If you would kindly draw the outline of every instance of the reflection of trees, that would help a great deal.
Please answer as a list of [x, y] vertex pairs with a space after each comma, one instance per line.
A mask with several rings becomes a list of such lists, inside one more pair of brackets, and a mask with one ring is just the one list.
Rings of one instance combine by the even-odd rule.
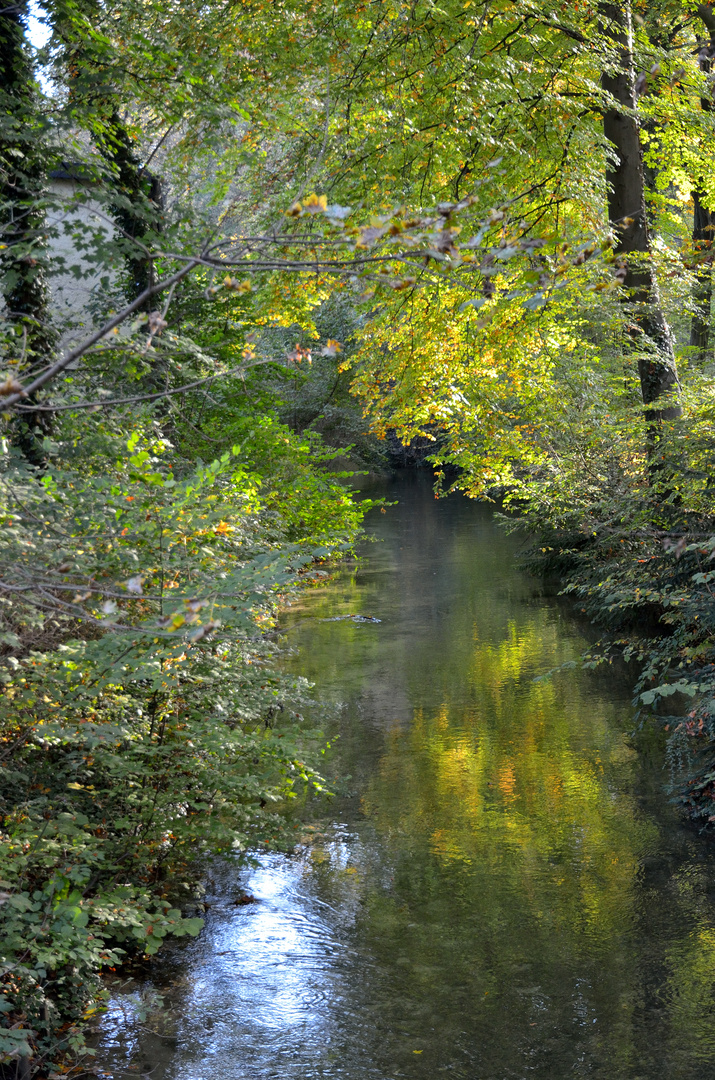
[[[522, 625], [510, 624], [500, 641], [470, 638], [466, 701], [416, 711], [410, 729], [396, 728], [388, 735], [378, 770], [366, 794], [364, 807], [389, 844], [396, 868], [394, 890], [371, 892], [368, 924], [378, 954], [395, 949], [407, 954], [409, 983], [395, 988], [391, 1023], [427, 996], [443, 1035], [452, 1029], [456, 1056], [466, 1034], [481, 1047], [480, 1065], [512, 1077], [527, 1059], [539, 1076], [569, 1076], [581, 1057], [589, 1062], [588, 1074], [611, 1080], [658, 1075], [662, 1062], [644, 1040], [662, 942], [644, 943], [640, 860], [657, 840], [656, 828], [639, 815], [630, 790], [635, 757], [615, 723], [614, 710], [579, 673], [561, 675], [548, 682], [532, 682], [533, 673], [559, 653], [558, 637], [547, 613], [533, 615]], [[713, 997], [701, 965], [688, 984], [701, 1007]]]
[[[688, 1061], [695, 1051], [703, 1062], [712, 1062], [715, 1058], [715, 1024], [713, 1018], [715, 1011], [715, 931], [711, 926], [701, 925], [695, 932], [686, 935], [668, 950], [667, 965], [669, 972], [663, 996], [668, 1005], [667, 1019], [669, 1039], [673, 1048], [673, 1058], [678, 1062]], [[694, 883], [690, 882], [686, 887], [689, 892]]]
[[[368, 550], [369, 564], [312, 602], [313, 615], [366, 612], [385, 619], [378, 628], [312, 621], [300, 663], [322, 686], [334, 685], [349, 702], [339, 752], [344, 772], [366, 775], [362, 804], [379, 842], [353, 854], [364, 904], [360, 927], [376, 966], [365, 992], [376, 1031], [369, 1037], [388, 1076], [394, 1064], [410, 1080], [450, 1072], [454, 1077], [559, 1080], [572, 1076], [611, 1080], [701, 1080], [703, 1061], [715, 1061], [709, 1022], [713, 1003], [711, 905], [697, 911], [706, 883], [692, 880], [690, 852], [659, 828], [663, 781], [655, 765], [658, 803], [644, 813], [635, 797], [641, 769], [619, 725], [627, 713], [628, 695], [576, 670], [536, 683], [533, 678], [579, 655], [584, 646], [554, 606], [542, 604], [513, 566], [511, 541], [496, 530], [487, 513], [459, 499], [436, 505], [427, 482], [377, 522], [387, 542]], [[665, 854], [670, 844], [676, 858], [653, 887], [644, 879], [644, 863]], [[674, 831], [673, 818], [665, 814], [665, 830]]]

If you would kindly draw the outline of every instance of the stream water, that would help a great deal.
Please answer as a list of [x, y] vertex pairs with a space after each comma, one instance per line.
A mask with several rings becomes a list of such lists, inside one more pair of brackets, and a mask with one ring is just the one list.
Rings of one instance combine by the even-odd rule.
[[[207, 925], [200, 938], [158, 960], [153, 978], [164, 999], [164, 1013], [141, 1018], [136, 984], [118, 984], [102, 1028], [99, 1063], [114, 1078], [149, 1075], [156, 1080], [428, 1080], [567, 1080], [700, 1080], [715, 1075], [715, 857], [713, 846], [680, 823], [666, 796], [662, 751], [653, 740], [636, 753], [630, 741], [630, 686], [623, 676], [569, 669], [537, 682], [537, 677], [579, 655], [587, 644], [568, 607], [544, 596], [514, 563], [517, 542], [504, 536], [487, 509], [458, 496], [435, 502], [428, 478], [408, 474], [378, 492], [400, 502], [367, 522], [379, 542], [364, 545], [363, 560], [286, 614], [287, 639], [299, 650], [290, 664], [316, 682], [321, 695], [341, 704], [338, 741], [328, 768], [349, 778], [306, 844], [290, 856], [266, 855], [249, 871], [225, 860], [214, 866], [208, 885]], [[242, 888], [257, 902], [235, 905]]]

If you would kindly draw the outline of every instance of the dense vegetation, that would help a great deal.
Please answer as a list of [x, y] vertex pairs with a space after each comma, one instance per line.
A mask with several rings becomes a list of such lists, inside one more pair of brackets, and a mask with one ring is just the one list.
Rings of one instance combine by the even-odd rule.
[[642, 660], [638, 694], [646, 709], [677, 693], [692, 700], [688, 714], [670, 722], [674, 757], [701, 746], [701, 766], [684, 796], [696, 818], [715, 818], [712, 475], [713, 415], [711, 311], [715, 14], [708, 4], [474, 0], [215, 4], [47, 0], [48, 46], [32, 50], [24, 2], [0, 11], [0, 185], [3, 371], [1, 664], [3, 998], [1, 1048], [7, 1068], [28, 1075], [71, 1068], [82, 1046], [82, 1022], [100, 1002], [97, 974], [132, 952], [152, 953], [166, 936], [197, 933], [200, 923], [181, 914], [202, 853], [287, 842], [286, 804], [307, 785], [319, 786], [320, 737], [302, 719], [309, 688], [274, 669], [273, 617], [280, 598], [325, 573], [319, 565], [351, 547], [368, 504], [355, 502], [340, 477], [339, 445], [370, 466], [383, 458], [378, 437], [428, 443], [440, 487], [507, 501], [536, 539], [531, 562], [560, 576], [608, 636], [589, 662], [607, 662], [617, 651]]

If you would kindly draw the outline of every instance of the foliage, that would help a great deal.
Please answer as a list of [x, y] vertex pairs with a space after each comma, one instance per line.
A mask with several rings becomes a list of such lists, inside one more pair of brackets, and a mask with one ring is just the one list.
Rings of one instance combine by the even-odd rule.
[[[688, 354], [688, 324], [710, 270], [711, 240], [689, 236], [691, 199], [712, 205], [710, 59], [701, 39], [709, 17], [676, 3], [617, 5], [394, 0], [371, 6], [342, 3], [221, 5], [47, 0], [52, 38], [41, 59], [52, 91], [35, 84], [22, 4], [0, 13], [0, 44], [11, 79], [0, 91], [0, 191], [4, 455], [2, 463], [2, 739], [7, 769], [2, 808], [8, 1002], [2, 1026], [6, 1061], [24, 1054], [38, 1070], [80, 1046], [79, 1017], [96, 999], [96, 973], [132, 949], [152, 952], [166, 935], [197, 931], [176, 898], [200, 853], [283, 841], [280, 807], [304, 784], [318, 784], [316, 739], [300, 727], [307, 686], [274, 673], [270, 637], [274, 606], [321, 562], [350, 548], [369, 502], [355, 503], [338, 460], [347, 440], [367, 462], [381, 461], [373, 438], [428, 439], [442, 492], [455, 485], [476, 498], [502, 497], [538, 539], [533, 564], [564, 574], [567, 589], [644, 665], [638, 691], [648, 707], [677, 691], [694, 697], [695, 711], [677, 732], [711, 731], [710, 613], [712, 393], [708, 350]], [[636, 207], [645, 241], [623, 255], [635, 219], [605, 213], [621, 162], [603, 132], [603, 114], [620, 116], [645, 155]], [[670, 418], [643, 408], [648, 372], [663, 358], [629, 279], [640, 275], [670, 345], [667, 316], [680, 345], [680, 402]], [[62, 314], [50, 304], [46, 281], [59, 293], [70, 275], [88, 294]], [[715, 781], [708, 770], [688, 795], [695, 811], [709, 818]], [[75, 179], [71, 196], [47, 192], [47, 175], [60, 163]], [[365, 410], [371, 436], [348, 401], [349, 384]]]
[[[105, 440], [104, 453], [67, 455], [63, 464], [40, 478], [20, 465], [5, 470], [3, 539], [6, 662], [0, 699], [4, 775], [2, 855], [5, 986], [10, 1020], [3, 1051], [11, 1055], [32, 1052], [37, 1064], [80, 1046], [76, 1024], [99, 990], [95, 974], [130, 951], [152, 954], [166, 936], [199, 932], [200, 919], [184, 918], [176, 904], [192, 895], [197, 859], [204, 851], [242, 850], [260, 843], [284, 843], [289, 827], [279, 808], [307, 785], [320, 786], [315, 761], [317, 736], [306, 731], [300, 717], [307, 698], [307, 683], [279, 675], [272, 668], [271, 626], [274, 604], [312, 563], [311, 550], [279, 539], [292, 527], [276, 506], [264, 512], [259, 478], [239, 463], [237, 450], [176, 480], [172, 467], [182, 464], [151, 426], [132, 432], [122, 455], [120, 439]], [[334, 550], [339, 530], [348, 543], [360, 520], [344, 489], [323, 496], [326, 520], [320, 530], [320, 504], [314, 508], [314, 532]], [[43, 634], [57, 646], [49, 652], [26, 651]], [[303, 464], [304, 487], [311, 491], [320, 483]], [[83, 434], [101, 445], [100, 433], [87, 423]], [[116, 458], [109, 459], [107, 442], [113, 442]]]

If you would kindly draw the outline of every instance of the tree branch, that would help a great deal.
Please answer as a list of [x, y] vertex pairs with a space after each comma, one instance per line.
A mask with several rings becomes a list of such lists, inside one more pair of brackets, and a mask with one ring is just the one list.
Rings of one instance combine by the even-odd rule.
[[169, 289], [181, 280], [197, 266], [201, 264], [201, 258], [194, 258], [177, 272], [143, 291], [136, 299], [96, 331], [54, 364], [22, 390], [9, 395], [3, 404], [5, 408], [13, 407], [24, 398], [37, 391], [77, 360], [94, 345], [143, 306], [147, 300]]
[[696, 9], [696, 12], [706, 27], [711, 33], [715, 32], [715, 12], [710, 4], [699, 4]]

